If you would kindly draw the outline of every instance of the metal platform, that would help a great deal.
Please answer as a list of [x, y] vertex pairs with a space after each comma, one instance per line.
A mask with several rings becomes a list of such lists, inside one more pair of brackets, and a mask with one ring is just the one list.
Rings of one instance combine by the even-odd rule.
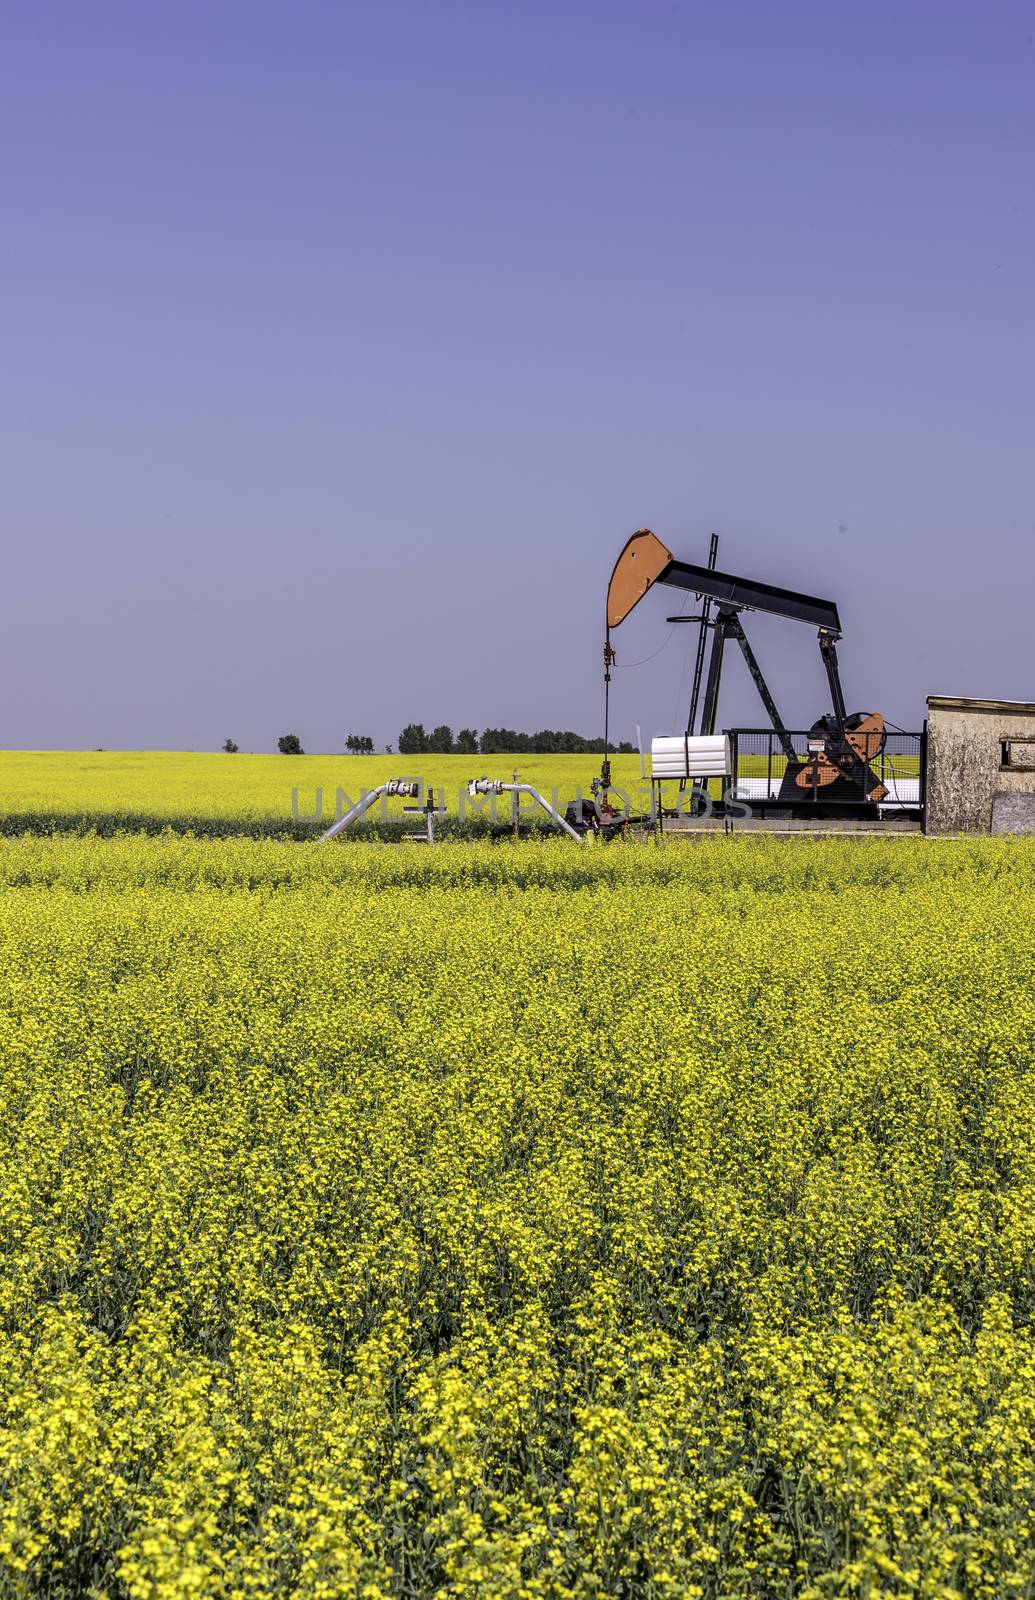
[[718, 834], [729, 833], [739, 835], [751, 833], [787, 836], [799, 835], [810, 836], [883, 837], [920, 836], [924, 832], [920, 821], [916, 816], [902, 815], [860, 819], [818, 816], [814, 818], [796, 818], [773, 815], [726, 821], [721, 818], [681, 815], [664, 819], [664, 836]]

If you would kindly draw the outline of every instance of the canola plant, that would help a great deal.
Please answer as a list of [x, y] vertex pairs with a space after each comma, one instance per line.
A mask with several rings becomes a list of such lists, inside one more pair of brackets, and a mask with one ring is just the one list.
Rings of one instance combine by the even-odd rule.
[[0, 1595], [123, 1600], [459, 1596], [567, 1600], [639, 1597], [1031, 1596], [1035, 1583], [1035, 849], [1028, 841], [728, 841], [576, 849], [562, 843], [391, 847], [124, 836], [0, 840], [0, 1239]]

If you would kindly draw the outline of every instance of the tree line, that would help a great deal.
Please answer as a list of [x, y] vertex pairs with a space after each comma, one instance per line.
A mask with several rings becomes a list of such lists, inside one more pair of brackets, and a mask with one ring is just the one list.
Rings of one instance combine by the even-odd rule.
[[[606, 747], [602, 738], [588, 738], [571, 731], [543, 730], [533, 733], [526, 733], [507, 728], [486, 728], [480, 735], [471, 728], [460, 729], [455, 738], [449, 725], [439, 725], [428, 734], [421, 723], [411, 723], [404, 728], [398, 739], [399, 754], [579, 754], [602, 753]], [[617, 753], [634, 754], [634, 745], [624, 741], [616, 747]]]
[[[398, 753], [402, 755], [445, 754], [597, 754], [605, 752], [604, 739], [585, 737], [570, 731], [542, 730], [530, 734], [506, 728], [487, 728], [479, 736], [476, 730], [463, 727], [455, 736], [448, 725], [440, 725], [428, 733], [420, 723], [410, 723], [402, 730], [398, 740]], [[353, 754], [373, 754], [375, 748], [373, 738], [349, 733], [345, 741], [346, 749]], [[278, 750], [284, 754], [305, 754], [298, 735], [287, 734], [278, 738]], [[634, 754], [636, 748], [626, 740], [611, 748], [618, 754]], [[237, 753], [239, 746], [231, 739], [227, 739], [222, 747], [226, 753]], [[385, 754], [392, 754], [391, 746], [386, 746]]]
[[[368, 736], [355, 735], [350, 733], [345, 740], [346, 749], [353, 754], [373, 754], [375, 749], [373, 739]], [[295, 754], [300, 755], [305, 753], [300, 738], [295, 734], [286, 734], [278, 738], [278, 751], [283, 754]], [[238, 753], [239, 747], [236, 742], [228, 738], [221, 747], [225, 753]], [[390, 746], [385, 752], [390, 754]]]

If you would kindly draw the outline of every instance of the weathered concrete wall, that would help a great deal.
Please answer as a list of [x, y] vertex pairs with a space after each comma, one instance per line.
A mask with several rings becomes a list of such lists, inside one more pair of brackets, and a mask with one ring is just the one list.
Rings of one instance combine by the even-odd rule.
[[1001, 792], [993, 797], [991, 829], [992, 834], [1035, 833], [1035, 794], [1024, 794]]
[[933, 695], [928, 698], [927, 823], [928, 833], [990, 832], [995, 795], [1035, 795], [1035, 767], [1003, 766], [1002, 741], [1035, 739], [1035, 702], [971, 700]]

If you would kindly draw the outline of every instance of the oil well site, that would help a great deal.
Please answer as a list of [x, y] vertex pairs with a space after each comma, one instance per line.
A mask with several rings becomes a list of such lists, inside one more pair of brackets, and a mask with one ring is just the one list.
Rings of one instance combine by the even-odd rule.
[[0, 1600], [1035, 1600], [1035, 493], [1033, 489], [1035, 14], [1023, 0], [739, 0], [395, 0], [387, 4], [3, 0], [0, 13], [3, 216], [0, 711]]
[[[780, 834], [1015, 834], [1035, 831], [1035, 702], [928, 694], [923, 726], [913, 731], [890, 724], [880, 711], [848, 711], [840, 678], [838, 646], [843, 636], [837, 602], [722, 571], [717, 567], [718, 535], [712, 534], [706, 566], [679, 559], [650, 529], [641, 528], [625, 542], [607, 584], [603, 676], [604, 755], [599, 773], [568, 803], [512, 776], [471, 778], [469, 795], [493, 797], [495, 837], [553, 832], [578, 842], [617, 835], [753, 831]], [[697, 626], [696, 645], [685, 729], [651, 736], [648, 769], [641, 744], [641, 776], [650, 786], [650, 804], [639, 811], [612, 779], [609, 745], [611, 682], [618, 657], [613, 635], [630, 613], [656, 587], [691, 595], [699, 610], [666, 616], [669, 627]], [[830, 704], [806, 729], [787, 725], [745, 630], [744, 618], [756, 612], [815, 630]], [[402, 798], [425, 825], [413, 838], [434, 843], [435, 818], [447, 815], [445, 795], [415, 778], [394, 778], [363, 792], [321, 836], [326, 841], [340, 837], [387, 799]], [[723, 726], [721, 690], [724, 658], [732, 644], [739, 649], [765, 716], [765, 725]], [[494, 802], [505, 796], [510, 820], [499, 820]]]

